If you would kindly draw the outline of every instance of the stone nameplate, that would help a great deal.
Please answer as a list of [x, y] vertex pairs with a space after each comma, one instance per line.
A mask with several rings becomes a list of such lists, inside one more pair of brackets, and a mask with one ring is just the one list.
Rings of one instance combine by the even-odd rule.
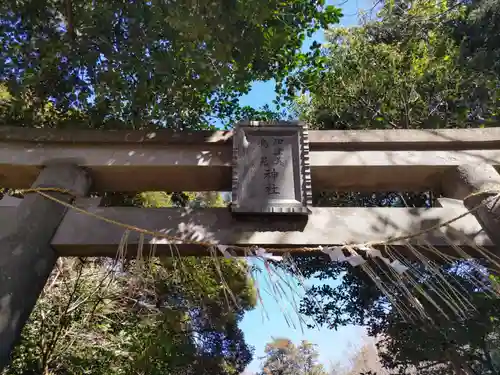
[[309, 160], [309, 149], [307, 129], [305, 125], [298, 123], [269, 124], [256, 122], [236, 125], [233, 141], [233, 174], [232, 197], [232, 212], [237, 213], [298, 214], [304, 215], [309, 213], [308, 207], [311, 203], [311, 182]]

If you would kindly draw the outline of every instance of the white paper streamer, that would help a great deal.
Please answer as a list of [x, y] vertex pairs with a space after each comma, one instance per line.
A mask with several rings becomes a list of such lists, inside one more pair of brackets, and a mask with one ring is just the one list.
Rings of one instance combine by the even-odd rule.
[[[391, 261], [382, 255], [381, 251], [364, 245], [355, 245], [347, 247], [338, 246], [322, 248], [320, 245], [318, 249], [329, 256], [332, 262], [342, 262], [347, 261], [351, 266], [356, 267], [366, 262], [366, 259], [356, 252], [356, 250], [365, 251], [367, 256], [381, 259], [386, 264], [391, 267], [400, 275], [410, 269], [398, 260]], [[351, 256], [346, 257], [343, 252], [344, 247], [351, 253]]]
[[410, 269], [398, 260], [395, 260], [391, 262], [388, 258], [384, 257], [380, 251], [380, 250], [375, 249], [373, 248], [369, 248], [365, 246], [359, 246], [361, 247], [357, 247], [361, 250], [366, 250], [368, 256], [374, 257], [378, 257], [380, 259], [386, 264], [393, 268], [396, 273], [401, 274], [405, 272]]
[[338, 246], [323, 248], [320, 245], [319, 249], [324, 253], [329, 255], [330, 259], [334, 262], [342, 262], [347, 261], [350, 265], [355, 267], [360, 265], [366, 262], [364, 258], [358, 254], [353, 250], [351, 252], [352, 255], [348, 257], [345, 256], [343, 252], [343, 247]]
[[352, 255], [347, 258], [347, 261], [351, 266], [356, 267], [366, 262], [366, 260], [353, 249], [352, 248], [348, 248], [348, 250], [351, 254]]
[[390, 265], [398, 274], [401, 274], [407, 271], [409, 268], [403, 264], [398, 260], [394, 260]]
[[[333, 262], [348, 262], [351, 266], [356, 267], [363, 264], [367, 261], [359, 254], [355, 251], [358, 250], [365, 251], [367, 256], [381, 259], [386, 264], [394, 269], [398, 274], [402, 274], [408, 270], [408, 267], [398, 260], [391, 261], [382, 255], [381, 251], [364, 245], [356, 245], [352, 246], [346, 247], [351, 254], [350, 256], [345, 256], [343, 251], [344, 247], [340, 246], [335, 246], [323, 248], [322, 246], [317, 247], [319, 250], [328, 255]], [[254, 248], [255, 255], [265, 260], [270, 260], [278, 262], [283, 260], [283, 256], [276, 256], [259, 247], [260, 248]], [[230, 246], [226, 245], [217, 245], [217, 249], [222, 253], [225, 258], [230, 258], [234, 257], [229, 253]]]
[[384, 257], [380, 251], [380, 250], [375, 249], [371, 248], [367, 248], [367, 255], [374, 258], [376, 257], [382, 260], [385, 264], [390, 265], [391, 262], [390, 261], [388, 258]]
[[353, 246], [353, 247], [359, 250], [365, 251], [367, 252], [374, 251], [378, 251], [380, 253], [378, 250], [370, 248], [364, 245], [357, 245]]
[[354, 267], [358, 266], [366, 262], [366, 261], [363, 257], [358, 254], [356, 255], [351, 255], [351, 256], [347, 258], [347, 263], [348, 261], [350, 265]]
[[342, 247], [340, 246], [330, 247], [324, 248], [320, 246], [319, 249], [324, 253], [328, 255], [333, 262], [342, 262], [347, 260], [347, 257], [343, 254]]
[[276, 261], [278, 262], [283, 260], [283, 257], [281, 256], [274, 256], [273, 254], [266, 252], [266, 250], [262, 248], [257, 248], [255, 251], [256, 256], [260, 257], [266, 260], [271, 260]]

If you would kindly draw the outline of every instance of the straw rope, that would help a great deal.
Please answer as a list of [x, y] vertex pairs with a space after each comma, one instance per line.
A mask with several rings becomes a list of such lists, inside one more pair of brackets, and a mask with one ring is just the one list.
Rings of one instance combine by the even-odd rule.
[[[435, 324], [433, 319], [414, 294], [415, 287], [423, 299], [430, 304], [448, 320], [452, 317], [444, 311], [445, 307], [450, 310], [450, 314], [462, 319], [475, 308], [469, 301], [468, 293], [457, 289], [446, 280], [425, 255], [421, 254], [416, 247], [408, 243], [408, 248], [425, 267], [435, 279], [429, 281], [429, 286], [444, 303], [444, 306], [431, 295], [422, 289], [418, 289], [420, 271], [410, 266], [406, 258], [399, 255], [391, 250], [395, 242], [408, 240], [442, 228], [476, 211], [488, 202], [483, 202], [464, 213], [444, 222], [408, 235], [400, 236], [381, 241], [375, 241], [363, 244], [345, 244], [336, 246], [351, 254], [343, 260], [358, 256], [355, 249], [362, 250], [373, 250], [373, 246], [385, 246], [389, 256], [402, 264], [406, 269], [410, 267], [414, 275], [405, 271], [398, 271], [392, 264], [384, 261], [390, 267], [386, 270], [376, 262], [371, 266], [367, 261], [352, 266], [360, 265], [362, 270], [367, 274], [377, 287], [389, 300], [405, 321], [423, 322]], [[227, 253], [226, 249], [236, 249], [241, 250], [244, 256], [254, 256], [264, 261], [264, 266], [270, 279], [267, 292], [275, 298], [276, 302], [280, 299], [288, 300], [299, 319], [299, 326], [303, 325], [295, 299], [299, 294], [279, 272], [267, 261], [273, 258], [269, 253], [262, 255], [256, 246], [227, 246], [212, 242], [185, 239], [160, 232], [139, 227], [105, 217], [81, 208], [53, 196], [48, 193], [67, 194], [74, 198], [73, 193], [69, 190], [58, 188], [42, 187], [22, 190], [21, 193], [26, 194], [34, 193], [82, 214], [122, 228], [126, 231], [119, 247], [119, 258], [130, 231], [165, 239], [173, 242], [200, 245], [207, 248], [208, 252], [217, 259], [217, 248], [225, 255], [235, 256]], [[288, 253], [292, 252], [316, 252], [325, 250], [320, 247], [298, 247], [294, 248], [279, 248], [280, 252]], [[226, 283], [220, 267], [216, 261], [216, 268], [221, 280], [229, 294], [226, 298], [229, 304], [231, 299], [236, 304], [235, 298]], [[490, 194], [500, 198], [500, 191], [486, 190], [468, 195], [465, 199], [486, 194]], [[289, 253], [281, 259], [297, 273], [296, 266]], [[489, 257], [486, 250], [478, 247], [479, 252], [496, 265], [500, 268], [500, 263]], [[259, 283], [251, 274], [257, 288], [257, 296], [263, 305]], [[455, 257], [445, 256], [429, 245], [429, 250], [451, 261]], [[295, 326], [291, 317], [282, 309], [283, 314], [289, 325]], [[381, 272], [389, 279], [384, 281], [377, 276], [377, 272]], [[400, 300], [396, 294], [400, 292], [408, 298]], [[299, 284], [305, 291], [305, 285], [299, 276]], [[315, 298], [311, 297], [314, 303], [322, 310]], [[499, 292], [492, 290], [494, 296], [500, 296]], [[141, 258], [142, 249], [136, 255]], [[464, 257], [464, 253], [459, 252], [459, 257]], [[500, 261], [500, 257], [491, 255]], [[482, 284], [477, 279], [475, 284]], [[391, 283], [396, 286], [394, 291]], [[150, 256], [154, 256], [154, 249]], [[368, 258], [373, 256], [367, 253]], [[139, 249], [143, 248], [140, 243]], [[140, 241], [144, 240], [142, 235]]]
[[[102, 216], [78, 207], [70, 203], [65, 202], [47, 193], [49, 192], [73, 195], [71, 190], [53, 187], [40, 187], [21, 190], [22, 194], [36, 193], [46, 198], [82, 214], [92, 217], [107, 223], [112, 224], [127, 230], [137, 232], [141, 234], [164, 238], [170, 241], [203, 246], [209, 248], [219, 245], [215, 243], [203, 241], [185, 239], [156, 231], [142, 228]], [[384, 246], [392, 244], [399, 241], [406, 241], [437, 230], [463, 218], [481, 208], [486, 203], [481, 203], [464, 213], [442, 223], [437, 224], [431, 227], [408, 235], [400, 236], [381, 241], [373, 241], [363, 244], [359, 244], [359, 246]], [[289, 251], [298, 252], [308, 252], [317, 251], [317, 248], [307, 247], [296, 247], [292, 248], [280, 248], [280, 252], [285, 252]], [[486, 190], [470, 194], [463, 200], [476, 196], [487, 194], [500, 194], [500, 191], [492, 190]], [[233, 249], [246, 250], [248, 247], [233, 245], [228, 246]]]

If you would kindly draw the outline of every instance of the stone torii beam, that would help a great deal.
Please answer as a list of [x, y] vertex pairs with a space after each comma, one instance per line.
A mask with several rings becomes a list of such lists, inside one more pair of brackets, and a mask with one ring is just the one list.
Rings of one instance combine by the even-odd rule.
[[[204, 241], [241, 247], [262, 246], [271, 252], [282, 253], [285, 247], [294, 255], [304, 254], [300, 247], [312, 248], [319, 246], [381, 241], [426, 229], [466, 213], [466, 209], [460, 201], [451, 199], [443, 203], [443, 207], [427, 208], [408, 208], [312, 207], [309, 217], [256, 218], [241, 220], [234, 218], [228, 208], [181, 209], [176, 208], [99, 207], [99, 199], [75, 199], [75, 206], [97, 215], [138, 227], [167, 234], [171, 236], [188, 239], [198, 238]], [[70, 209], [61, 221], [51, 241], [51, 245], [60, 256], [100, 256], [115, 257], [125, 229]], [[473, 256], [477, 254], [471, 243], [492, 250], [495, 246], [473, 215], [468, 215], [445, 227], [422, 236], [429, 243], [444, 253], [456, 254], [444, 236]], [[0, 222], [5, 223], [0, 229], [0, 238], [13, 231], [15, 224], [10, 219], [16, 215], [16, 208], [23, 200], [14, 199], [5, 201], [0, 199]], [[149, 244], [156, 244], [156, 254], [160, 256], [171, 256], [171, 249], [167, 240], [146, 235], [144, 252], [149, 253]], [[210, 255], [202, 245], [176, 243], [180, 256], [201, 256]], [[141, 242], [138, 233], [132, 231], [128, 236], [127, 257], [137, 256], [137, 245]], [[403, 243], [397, 242], [392, 245], [403, 255], [409, 255]]]
[[[152, 131], [115, 131], [32, 129], [9, 127], [0, 127], [0, 186], [11, 188], [29, 188], [46, 162], [54, 158], [71, 158], [77, 165], [87, 168], [96, 191], [230, 191], [232, 186], [232, 132], [174, 132], [166, 130]], [[439, 188], [441, 174], [464, 164], [488, 163], [500, 169], [500, 128], [481, 129], [346, 131], [309, 131], [311, 174], [313, 189], [317, 191], [420, 191]]]

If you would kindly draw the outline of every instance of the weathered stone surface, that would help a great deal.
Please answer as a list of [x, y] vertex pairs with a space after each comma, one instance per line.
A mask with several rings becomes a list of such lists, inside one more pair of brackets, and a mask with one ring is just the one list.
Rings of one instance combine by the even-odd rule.
[[462, 199], [465, 207], [470, 210], [473, 210], [473, 214], [491, 239], [497, 246], [496, 255], [500, 253], [498, 246], [500, 246], [500, 175], [493, 166], [485, 163], [462, 165], [444, 175], [442, 183], [442, 190], [445, 195], [452, 198]]
[[[30, 314], [56, 262], [57, 256], [50, 244], [51, 240], [66, 212], [66, 207], [34, 193], [26, 196], [19, 204], [14, 214], [6, 220], [10, 221], [5, 225], [6, 232], [2, 231], [0, 239], [0, 372], [8, 364], [10, 353], [19, 337], [22, 329]], [[32, 187], [53, 187], [67, 189], [77, 195], [86, 193], [90, 186], [90, 182], [85, 172], [81, 169], [68, 165], [55, 164], [43, 169]], [[72, 200], [72, 196], [68, 194], [56, 193], [49, 193], [63, 201], [68, 202]], [[14, 207], [5, 207], [13, 211]]]
[[[0, 186], [8, 188], [29, 188], [47, 161], [56, 158], [72, 158], [79, 166], [84, 167], [92, 178], [94, 191], [122, 191], [126, 192], [149, 191], [232, 191], [232, 150], [230, 144], [178, 145], [152, 145], [80, 143], [42, 143], [0, 142]], [[486, 162], [500, 170], [500, 149], [485, 149], [490, 146], [488, 142], [476, 149], [450, 150], [423, 150], [422, 142], [415, 146], [408, 141], [405, 145], [408, 150], [390, 150], [403, 148], [402, 143], [387, 142], [369, 146], [378, 150], [364, 151], [359, 149], [364, 143], [349, 143], [344, 139], [344, 143], [326, 143], [319, 147], [311, 143], [310, 162], [312, 185], [315, 191], [422, 191], [439, 188], [441, 174], [464, 164], [474, 165]]]
[[247, 125], [241, 124], [236, 127], [233, 149], [233, 170], [232, 211], [239, 213], [248, 213], [307, 214], [311, 196], [311, 189], [309, 159], [309, 148], [307, 136], [307, 129], [302, 124], [270, 125]]
[[[211, 208], [192, 210], [169, 208], [103, 207], [87, 207], [89, 211], [95, 214], [181, 239], [247, 247], [261, 246], [272, 252], [281, 253], [285, 247], [294, 255], [302, 254], [289, 248], [342, 245], [348, 243], [373, 243], [426, 230], [460, 215], [468, 211], [461, 205], [442, 208], [367, 208], [337, 207], [326, 208], [312, 207], [310, 216], [251, 216], [242, 221], [225, 208]], [[71, 210], [66, 215], [52, 240], [52, 246], [63, 256], [104, 256], [115, 257], [124, 234], [124, 229], [116, 225], [99, 221], [93, 217]], [[422, 237], [443, 253], [458, 256], [456, 249], [448, 241], [460, 246], [467, 253], [478, 255], [472, 244], [491, 249], [491, 241], [471, 214]], [[143, 255], [147, 255], [153, 250], [150, 245], [155, 244], [154, 254], [165, 256], [176, 254], [183, 256], [198, 256], [211, 255], [205, 247], [189, 243], [172, 242], [162, 237], [154, 238], [146, 236], [142, 240], [137, 232], [129, 232], [127, 239], [127, 255], [133, 258], [137, 256], [137, 245], [144, 244]], [[404, 257], [412, 255], [404, 240], [392, 244], [392, 250], [401, 252]], [[4, 215], [9, 207], [0, 209], [0, 220]], [[413, 238], [410, 243], [417, 244], [423, 238]], [[177, 243], [174, 250], [170, 244]]]
[[[497, 149], [500, 139], [500, 127], [490, 127], [481, 129], [424, 129], [356, 130], [313, 130], [308, 133], [312, 150], [326, 150], [330, 149], [355, 150], [457, 150]], [[0, 142], [31, 142], [49, 144], [75, 144], [114, 145], [119, 144], [130, 147], [137, 145], [161, 145], [165, 146], [182, 145], [195, 145], [199, 148], [209, 145], [228, 145], [232, 143], [233, 131], [178, 131], [166, 129], [156, 130], [114, 130], [110, 131], [79, 129], [63, 129], [29, 128], [14, 126], [1, 126], [0, 131]]]

